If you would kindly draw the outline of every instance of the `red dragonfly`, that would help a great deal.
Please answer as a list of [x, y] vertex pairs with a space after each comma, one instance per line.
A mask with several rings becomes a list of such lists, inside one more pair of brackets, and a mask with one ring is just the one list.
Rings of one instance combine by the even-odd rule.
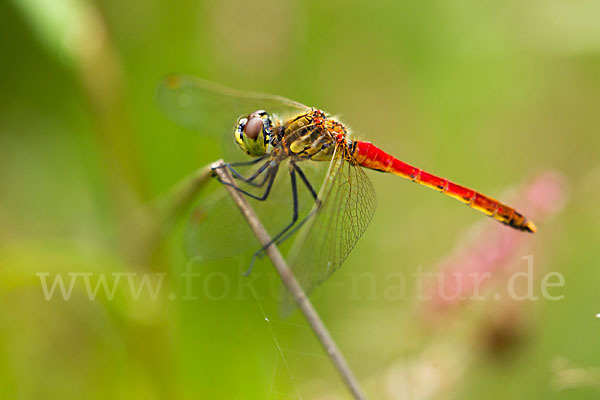
[[[423, 185], [456, 199], [506, 225], [519, 231], [536, 232], [535, 225], [515, 209], [492, 198], [403, 162], [369, 142], [353, 139], [342, 123], [319, 110], [282, 97], [240, 92], [188, 76], [174, 75], [166, 78], [159, 87], [159, 103], [168, 116], [185, 126], [224, 137], [249, 156], [250, 160], [226, 164], [236, 181], [235, 188], [254, 200], [253, 205], [273, 235], [272, 243], [280, 244], [299, 230], [288, 256], [288, 260], [298, 279], [307, 292], [331, 275], [344, 261], [372, 218], [376, 202], [374, 189], [363, 168], [390, 173]], [[201, 205], [188, 224], [186, 241], [189, 255], [204, 258], [239, 252], [248, 243], [255, 243], [245, 231], [243, 222], [230, 222], [237, 213], [232, 202], [221, 196], [210, 205]], [[282, 175], [287, 176], [291, 190], [286, 196], [274, 188], [285, 186], [278, 181]], [[319, 165], [324, 167], [318, 181], [311, 179]], [[286, 223], [274, 229], [286, 214], [291, 214]], [[262, 247], [254, 253], [253, 261], [265, 252]], [[288, 173], [278, 174], [284, 165]], [[221, 242], [216, 234], [229, 240]]]

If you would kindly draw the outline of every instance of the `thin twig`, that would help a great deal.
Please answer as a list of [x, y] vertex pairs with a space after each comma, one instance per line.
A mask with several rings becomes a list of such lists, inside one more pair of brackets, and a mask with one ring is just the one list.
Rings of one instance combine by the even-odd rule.
[[[293, 296], [298, 306], [334, 365], [340, 374], [345, 384], [355, 399], [365, 399], [363, 392], [349, 366], [327, 329], [284, 259], [276, 246], [273, 244], [266, 248], [266, 253], [271, 260], [284, 284]], [[231, 185], [224, 185], [246, 219], [261, 244], [265, 246], [271, 242], [271, 238], [245, 197]], [[230, 171], [226, 168], [223, 161], [219, 160], [211, 166], [223, 182], [234, 184]]]

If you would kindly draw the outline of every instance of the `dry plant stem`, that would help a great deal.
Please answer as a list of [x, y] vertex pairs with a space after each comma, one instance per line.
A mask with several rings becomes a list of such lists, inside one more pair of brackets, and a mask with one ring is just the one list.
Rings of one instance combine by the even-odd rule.
[[[286, 287], [293, 296], [298, 306], [329, 357], [343, 379], [347, 387], [355, 399], [366, 399], [357, 381], [348, 364], [319, 316], [290, 269], [276, 246], [272, 245], [266, 249], [266, 253], [271, 260]], [[270, 242], [271, 238], [254, 212], [244, 195], [229, 185], [224, 185], [250, 225], [260, 243], [264, 246]], [[224, 165], [223, 161], [219, 160], [211, 166], [223, 182], [234, 183], [231, 173]]]

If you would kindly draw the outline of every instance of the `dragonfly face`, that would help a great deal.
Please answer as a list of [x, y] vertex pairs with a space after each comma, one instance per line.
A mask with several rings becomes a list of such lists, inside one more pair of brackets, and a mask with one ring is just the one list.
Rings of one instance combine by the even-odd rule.
[[237, 123], [234, 134], [234, 138], [241, 150], [254, 157], [259, 157], [265, 154], [269, 145], [273, 131], [273, 122], [271, 117], [265, 110], [258, 110], [245, 117], [240, 118]]

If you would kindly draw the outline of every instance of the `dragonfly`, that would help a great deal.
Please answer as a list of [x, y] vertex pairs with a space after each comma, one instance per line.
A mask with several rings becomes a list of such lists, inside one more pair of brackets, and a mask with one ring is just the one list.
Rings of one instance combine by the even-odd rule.
[[[170, 119], [184, 126], [225, 140], [225, 147], [246, 157], [240, 161], [226, 163], [235, 181], [232, 185], [250, 199], [273, 237], [270, 244], [261, 248], [240, 220], [232, 221], [239, 213], [223, 193], [209, 205], [202, 205], [191, 215], [186, 234], [188, 255], [204, 258], [242, 251], [249, 243], [256, 247], [252, 260], [262, 256], [269, 245], [280, 244], [295, 235], [287, 260], [307, 294], [340, 268], [373, 217], [376, 204], [375, 190], [364, 169], [389, 173], [419, 184], [451, 197], [511, 228], [525, 232], [536, 232], [535, 224], [515, 209], [479, 192], [430, 173], [401, 161], [370, 142], [355, 139], [342, 122], [323, 111], [283, 97], [238, 91], [190, 76], [170, 75], [161, 82], [158, 89], [158, 104]], [[217, 231], [222, 237], [214, 237]]]

